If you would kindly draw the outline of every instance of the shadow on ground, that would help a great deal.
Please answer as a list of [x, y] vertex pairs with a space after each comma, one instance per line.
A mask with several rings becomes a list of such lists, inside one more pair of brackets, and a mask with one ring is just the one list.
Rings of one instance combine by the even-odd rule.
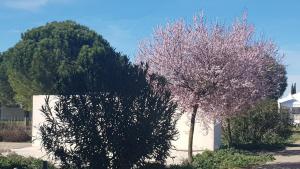
[[288, 144], [285, 146], [292, 147], [300, 147], [300, 144]]
[[[300, 150], [284, 150], [286, 151], [276, 152], [276, 155], [287, 156], [300, 155]], [[300, 162], [300, 159], [299, 160]]]
[[255, 169], [300, 169], [300, 162], [296, 163], [287, 163], [273, 164], [269, 164], [261, 166], [256, 167]]

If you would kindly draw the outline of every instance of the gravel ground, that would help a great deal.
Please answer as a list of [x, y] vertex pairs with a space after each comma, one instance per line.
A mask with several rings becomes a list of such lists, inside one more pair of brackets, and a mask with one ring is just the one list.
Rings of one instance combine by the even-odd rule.
[[16, 142], [0, 142], [0, 153], [9, 152], [10, 152], [10, 149], [18, 149], [28, 147], [32, 146], [31, 145], [31, 143], [27, 142], [23, 143], [22, 141], [22, 143]]
[[268, 163], [265, 165], [256, 168], [259, 169], [300, 169], [300, 140], [299, 140], [293, 144], [290, 146], [289, 146], [284, 150], [274, 153], [274, 156], [276, 160], [273, 161]]

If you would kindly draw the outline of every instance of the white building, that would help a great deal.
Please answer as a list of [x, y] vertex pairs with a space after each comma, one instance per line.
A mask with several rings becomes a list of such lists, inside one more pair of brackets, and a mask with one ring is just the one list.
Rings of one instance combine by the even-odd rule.
[[281, 98], [278, 101], [278, 105], [279, 109], [284, 109], [288, 110], [291, 114], [291, 116], [294, 122], [294, 124], [300, 125], [300, 92], [292, 95], [290, 93], [288, 96]]

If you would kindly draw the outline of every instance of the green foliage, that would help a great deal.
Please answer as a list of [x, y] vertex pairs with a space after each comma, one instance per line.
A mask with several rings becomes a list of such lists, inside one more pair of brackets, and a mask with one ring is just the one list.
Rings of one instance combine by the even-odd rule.
[[[242, 168], [251, 167], [249, 166], [264, 164], [265, 162], [274, 160], [273, 156], [269, 155], [251, 153], [251, 152], [232, 149], [222, 149], [214, 152], [210, 151], [205, 151], [201, 154], [194, 156], [194, 161], [192, 165], [184, 164], [178, 165], [174, 165], [166, 166], [159, 163], [148, 163], [138, 169], [225, 169]], [[27, 158], [17, 155], [11, 154], [7, 156], [0, 156], [0, 169], [11, 169], [15, 167], [19, 169], [37, 169], [41, 168], [42, 164], [42, 160], [37, 159], [33, 158]], [[49, 164], [49, 169], [55, 169], [55, 167], [51, 164]]]
[[[3, 169], [11, 169], [15, 168], [22, 169], [38, 169], [42, 168], [42, 160], [29, 157], [30, 158], [26, 158], [18, 155], [13, 154], [9, 154], [11, 155], [5, 156], [0, 155], [0, 168]], [[51, 169], [55, 169], [55, 168], [52, 164], [48, 164], [48, 168]]]
[[296, 94], [296, 83], [292, 83], [291, 90], [291, 94]]
[[[281, 110], [279, 113], [277, 102], [274, 100], [267, 100], [260, 103], [250, 110], [243, 116], [239, 117], [235, 117], [230, 120], [231, 129], [232, 137], [232, 141], [233, 145], [240, 146], [253, 146], [251, 147], [262, 148], [259, 146], [278, 145], [283, 144], [287, 142], [288, 138], [292, 135], [292, 121], [288, 112]], [[228, 142], [226, 134], [228, 133], [227, 129], [228, 128], [224, 127], [225, 132], [222, 132], [225, 134], [224, 139]]]
[[292, 134], [293, 133], [289, 139], [288, 142], [290, 144], [292, 144], [300, 141], [300, 126], [294, 126], [292, 130]]
[[260, 154], [247, 151], [240, 150], [234, 149], [230, 148], [232, 149], [222, 149], [215, 151], [204, 151], [204, 152], [193, 157], [193, 163], [189, 165], [190, 164], [171, 165], [167, 167], [159, 164], [153, 163], [148, 164], [144, 167], [140, 168], [142, 169], [197, 169], [229, 169], [246, 168], [250, 168], [253, 166], [260, 165], [266, 163], [266, 162], [274, 160], [274, 158], [272, 155], [264, 154]]
[[267, 98], [275, 100], [279, 99], [283, 94], [286, 89], [287, 85], [287, 78], [286, 74], [287, 74], [285, 66], [273, 58], [273, 64], [270, 64], [267, 72], [264, 73], [266, 73], [263, 78], [267, 81], [266, 86], [269, 86], [269, 89], [266, 94], [267, 94]]
[[176, 165], [172, 165], [168, 167], [158, 164], [153, 164], [151, 163], [146, 165], [145, 168], [140, 168], [142, 169], [146, 169], [150, 168], [157, 169], [227, 169], [246, 168], [250, 168], [251, 166], [260, 165], [266, 163], [266, 162], [274, 160], [274, 158], [272, 155], [252, 153], [252, 152], [233, 149], [219, 149], [221, 150], [213, 151], [205, 151], [201, 154], [197, 154], [197, 155], [193, 157], [193, 162], [191, 165], [187, 164]]
[[232, 149], [221, 149], [214, 152], [212, 151], [205, 151], [201, 154], [199, 154], [195, 156], [192, 164], [195, 169], [228, 169], [239, 168], [248, 167], [265, 163], [265, 162], [274, 160], [274, 158], [270, 155], [263, 155], [255, 154], [250, 152]]
[[141, 167], [138, 169], [167, 169], [167, 168], [164, 164], [156, 163], [147, 163], [145, 164]]
[[166, 166], [162, 164], [158, 163], [146, 163], [145, 165], [139, 168], [140, 169], [195, 169], [195, 167], [191, 166], [193, 165], [185, 164], [181, 164]]
[[191, 165], [187, 164], [182, 164], [180, 165], [172, 165], [167, 168], [169, 169], [197, 169]]
[[293, 143], [298, 142], [300, 141], [300, 131], [293, 131], [293, 135], [290, 137], [289, 142], [289, 143]]
[[[13, 92], [8, 94], [14, 96], [14, 100], [22, 105], [27, 110], [31, 110], [32, 95], [37, 94], [75, 94], [86, 93], [89, 91], [118, 89], [123, 90], [123, 86], [114, 80], [121, 78], [127, 73], [123, 68], [128, 66], [129, 62], [127, 58], [119, 53], [115, 52], [108, 42], [95, 32], [83, 26], [71, 21], [65, 21], [63, 22], [53, 22], [37, 28], [32, 29], [22, 34], [22, 39], [13, 47], [3, 53], [3, 57], [6, 68], [4, 79], [0, 79], [0, 83], [10, 84], [5, 87], [11, 87]], [[1, 96], [4, 92], [0, 88]]]
[[0, 52], [0, 104], [10, 106], [15, 104], [15, 102], [13, 98], [14, 97], [14, 93], [8, 81], [7, 71], [5, 61], [4, 63], [3, 58]]
[[46, 105], [41, 109], [46, 118], [46, 122], [41, 126], [42, 144], [48, 152], [54, 154], [61, 162], [63, 167], [72, 168], [97, 168], [128, 169], [137, 166], [143, 165], [144, 162], [151, 159], [161, 163], [165, 160], [171, 147], [171, 142], [177, 132], [175, 128], [176, 119], [175, 114], [176, 105], [171, 100], [170, 92], [164, 88], [163, 84], [154, 76], [149, 77], [149, 83], [146, 77], [148, 72], [133, 65], [131, 70], [127, 70], [128, 75], [118, 79], [118, 83], [125, 85], [126, 91], [113, 90], [109, 92], [105, 91], [86, 95], [62, 95], [57, 98], [59, 99], [52, 110], [49, 106], [49, 100], [46, 98]]

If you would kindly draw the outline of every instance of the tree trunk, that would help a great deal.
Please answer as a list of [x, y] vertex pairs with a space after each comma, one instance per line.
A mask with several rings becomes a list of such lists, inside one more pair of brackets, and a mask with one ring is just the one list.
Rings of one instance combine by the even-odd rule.
[[193, 139], [194, 131], [195, 123], [196, 115], [198, 107], [198, 104], [197, 104], [193, 106], [193, 110], [191, 118], [190, 130], [189, 133], [188, 148], [188, 162], [191, 164], [193, 160], [192, 157], [193, 153], [192, 155], [193, 151]]
[[24, 118], [26, 129], [27, 131], [27, 127], [29, 126], [29, 116], [30, 112], [29, 111], [25, 111], [25, 118]]
[[226, 119], [227, 123], [227, 135], [228, 139], [227, 137], [228, 141], [228, 146], [231, 147], [232, 145], [232, 137], [231, 130], [230, 119], [228, 118]]

